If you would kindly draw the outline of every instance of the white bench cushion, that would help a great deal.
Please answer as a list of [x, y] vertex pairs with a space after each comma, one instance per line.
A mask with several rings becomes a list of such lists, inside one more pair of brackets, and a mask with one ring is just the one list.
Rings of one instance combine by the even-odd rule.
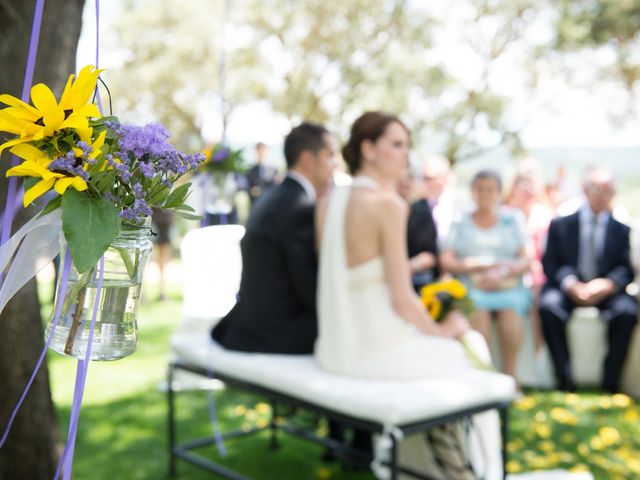
[[416, 381], [399, 381], [360, 379], [328, 373], [320, 369], [312, 355], [290, 355], [245, 353], [226, 350], [202, 334], [179, 333], [172, 336], [171, 347], [178, 358], [190, 364], [252, 384], [352, 417], [375, 422], [385, 426], [399, 426], [438, 417], [488, 403], [513, 400], [515, 392], [513, 378], [504, 374], [473, 370], [455, 373], [448, 372], [444, 364], [442, 376]]

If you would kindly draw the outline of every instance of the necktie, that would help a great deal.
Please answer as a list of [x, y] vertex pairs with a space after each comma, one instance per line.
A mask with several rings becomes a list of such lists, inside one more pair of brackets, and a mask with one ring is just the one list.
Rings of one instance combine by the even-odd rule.
[[586, 282], [597, 277], [598, 273], [597, 258], [598, 258], [597, 249], [596, 238], [598, 227], [598, 215], [592, 216], [590, 233], [589, 231], [582, 258], [581, 272]]

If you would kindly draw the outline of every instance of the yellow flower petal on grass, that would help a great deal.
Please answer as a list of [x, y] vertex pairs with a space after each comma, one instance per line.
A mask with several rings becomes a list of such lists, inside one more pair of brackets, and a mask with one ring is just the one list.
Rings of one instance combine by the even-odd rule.
[[327, 480], [331, 478], [332, 474], [331, 470], [329, 468], [323, 467], [318, 471], [317, 475], [317, 479], [320, 480]]
[[617, 407], [622, 408], [626, 408], [632, 405], [632, 401], [630, 397], [624, 394], [614, 394], [611, 399], [614, 406]]
[[605, 445], [606, 446], [611, 446], [617, 443], [621, 440], [621, 436], [617, 429], [610, 427], [605, 426], [599, 429], [599, 433], [600, 437]]
[[518, 400], [514, 403], [514, 407], [519, 410], [526, 411], [530, 410], [536, 406], [537, 406], [537, 401], [531, 396], [524, 396]]
[[557, 422], [562, 424], [573, 425], [577, 424], [578, 419], [574, 414], [565, 408], [560, 407], [556, 407], [551, 410], [550, 415], [553, 420]]
[[540, 450], [546, 453], [552, 452], [555, 448], [555, 444], [551, 441], [546, 440], [538, 443], [538, 446]]
[[545, 439], [547, 439], [551, 437], [551, 429], [549, 425], [544, 424], [536, 423], [534, 427], [534, 431], [538, 437]]
[[507, 472], [512, 473], [518, 473], [522, 471], [523, 470], [522, 466], [518, 461], [514, 460], [509, 460], [506, 465], [506, 468]]
[[589, 470], [587, 466], [583, 464], [577, 464], [570, 468], [569, 467], [569, 471], [573, 473], [584, 472], [589, 472]]
[[584, 443], [579, 443], [577, 447], [577, 451], [581, 456], [586, 458], [590, 456], [591, 453], [589, 447]]

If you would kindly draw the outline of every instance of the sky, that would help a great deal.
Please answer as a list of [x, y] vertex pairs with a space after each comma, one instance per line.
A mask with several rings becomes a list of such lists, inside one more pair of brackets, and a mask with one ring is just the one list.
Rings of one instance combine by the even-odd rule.
[[[595, 70], [590, 65], [607, 65], [611, 60], [610, 52], [604, 49], [569, 59], [578, 65], [586, 65], [582, 70], [578, 69], [576, 74], [585, 88], [570, 87], [565, 80], [549, 71], [549, 75], [542, 75], [535, 98], [531, 98], [522, 86], [522, 77], [506, 62], [490, 77], [495, 90], [513, 95], [514, 124], [523, 124], [522, 138], [526, 147], [532, 149], [557, 147], [596, 148], [639, 147], [640, 120], [633, 119], [621, 124], [612, 121], [612, 113], [624, 111], [629, 101], [628, 96], [613, 82], [598, 82], [598, 88], [589, 88], [590, 81], [594, 80]], [[474, 64], [473, 55], [466, 51], [462, 39], [465, 33], [462, 27], [465, 13], [462, 9], [448, 9], [449, 0], [438, 0], [429, 3], [429, 7], [444, 19], [435, 41], [437, 45], [442, 45], [440, 59], [459, 77], [473, 82], [478, 73], [478, 65]], [[272, 113], [266, 101], [235, 108], [229, 123], [228, 138], [232, 144], [250, 144], [260, 140], [270, 144], [279, 144], [289, 128], [287, 120]], [[94, 2], [87, 1], [82, 31], [77, 56], [78, 67], [95, 62], [95, 19]], [[101, 4], [101, 35], [105, 36], [105, 30], [114, 19], [122, 4], [121, 0], [112, 0]], [[203, 136], [211, 141], [220, 134], [221, 124], [216, 114], [204, 120]], [[101, 66], [117, 65], [118, 60], [113, 58], [103, 47], [100, 52]], [[531, 30], [537, 38], [552, 34], [543, 20], [539, 26], [534, 25]], [[259, 132], [260, 138], [255, 137], [255, 132]]]

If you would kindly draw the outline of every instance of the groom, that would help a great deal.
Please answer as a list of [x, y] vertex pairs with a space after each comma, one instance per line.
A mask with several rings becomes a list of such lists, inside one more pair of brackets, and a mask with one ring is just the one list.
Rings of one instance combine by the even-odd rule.
[[316, 307], [315, 303], [317, 264], [314, 236], [314, 210], [316, 198], [326, 192], [330, 185], [334, 166], [335, 147], [333, 137], [323, 126], [305, 122], [291, 130], [284, 141], [284, 152], [288, 170], [285, 180], [261, 199], [251, 212], [241, 244], [243, 266], [238, 301], [231, 311], [212, 330], [212, 338], [227, 349], [251, 352], [298, 354], [312, 354], [317, 333]]

